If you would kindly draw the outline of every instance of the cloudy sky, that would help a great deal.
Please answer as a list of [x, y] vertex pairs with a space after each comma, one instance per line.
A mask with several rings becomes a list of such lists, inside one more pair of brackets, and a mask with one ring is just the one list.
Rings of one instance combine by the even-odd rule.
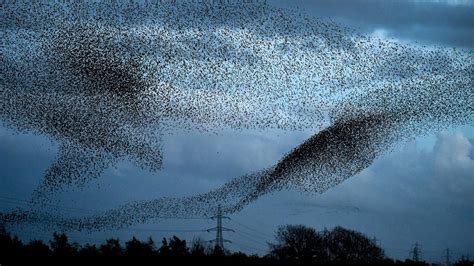
[[[227, 248], [262, 254], [267, 250], [266, 242], [272, 242], [275, 230], [282, 224], [306, 224], [318, 229], [331, 228], [338, 225], [361, 231], [376, 239], [391, 257], [406, 259], [415, 241], [421, 244], [422, 258], [432, 261], [441, 261], [444, 249], [449, 247], [455, 258], [467, 253], [474, 257], [474, 128], [472, 125], [449, 129], [402, 143], [392, 152], [378, 159], [367, 169], [321, 195], [313, 194], [305, 195], [295, 191], [284, 191], [265, 196], [225, 221], [225, 226], [234, 229], [236, 233], [225, 233], [225, 238], [233, 241]], [[106, 171], [101, 179], [92, 182], [85, 187], [68, 190], [55, 196], [56, 204], [73, 215], [82, 215], [118, 206], [131, 200], [151, 199], [163, 196], [179, 196], [192, 195], [216, 188], [235, 177], [273, 165], [282, 156], [314, 133], [309, 131], [222, 131], [217, 134], [185, 133], [165, 137], [163, 171], [149, 173], [125, 161]], [[325, 1], [289, 1], [273, 0], [271, 4], [284, 8], [298, 9], [310, 16], [336, 20], [365, 34], [421, 45], [456, 47], [474, 49], [474, 2], [469, 0], [435, 1], [365, 1], [359, 0]], [[23, 205], [40, 182], [43, 174], [57, 154], [57, 144], [42, 136], [16, 133], [10, 129], [0, 126], [0, 207], [4, 210]], [[100, 242], [107, 237], [131, 238], [132, 234], [144, 239], [150, 235], [156, 240], [175, 234], [188, 240], [198, 237], [207, 240], [214, 238], [214, 234], [201, 231], [215, 226], [215, 221], [204, 219], [160, 219], [147, 224], [134, 226], [126, 230], [92, 233], [72, 233], [72, 239], [81, 242]], [[14, 232], [26, 239], [33, 238], [45, 239], [52, 233], [29, 228], [17, 228]]]

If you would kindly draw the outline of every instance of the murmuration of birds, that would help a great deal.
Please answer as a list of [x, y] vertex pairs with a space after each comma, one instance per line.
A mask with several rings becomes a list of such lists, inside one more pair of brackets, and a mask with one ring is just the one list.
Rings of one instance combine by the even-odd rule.
[[91, 231], [125, 227], [161, 216], [213, 216], [219, 204], [228, 213], [237, 212], [263, 195], [285, 189], [321, 193], [364, 170], [377, 158], [405, 140], [451, 127], [472, 123], [474, 114], [473, 50], [414, 45], [365, 35], [335, 22], [302, 15], [296, 10], [279, 9], [261, 1], [60, 1], [6, 1], [2, 9], [1, 39], [0, 120], [3, 125], [18, 131], [47, 136], [59, 144], [58, 156], [44, 174], [43, 181], [31, 197], [36, 206], [47, 203], [50, 196], [67, 186], [80, 186], [100, 176], [103, 171], [122, 160], [128, 160], [147, 170], [158, 171], [163, 167], [163, 136], [182, 130], [218, 133], [223, 129], [240, 130], [255, 129], [314, 130], [315, 134], [288, 153], [271, 167], [236, 178], [220, 188], [195, 196], [131, 202], [117, 208], [87, 216], [73, 218], [32, 207], [0, 213], [0, 222], [4, 224], [34, 224], [64, 230]]

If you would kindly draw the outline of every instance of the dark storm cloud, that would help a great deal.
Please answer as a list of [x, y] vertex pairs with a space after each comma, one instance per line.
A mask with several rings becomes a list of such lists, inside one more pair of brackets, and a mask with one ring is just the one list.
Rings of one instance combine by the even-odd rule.
[[299, 8], [307, 14], [319, 17], [329, 17], [341, 22], [350, 27], [358, 28], [366, 33], [370, 33], [381, 29], [387, 32], [388, 37], [399, 38], [426, 44], [474, 48], [474, 5], [472, 1], [438, 1], [390, 0], [386, 1], [380, 0], [342, 0], [338, 1], [324, 0], [303, 0], [293, 1], [275, 0], [270, 2], [278, 6]]

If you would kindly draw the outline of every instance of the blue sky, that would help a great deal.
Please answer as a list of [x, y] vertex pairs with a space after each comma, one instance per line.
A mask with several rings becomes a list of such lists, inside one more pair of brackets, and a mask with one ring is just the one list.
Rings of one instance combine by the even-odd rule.
[[[377, 238], [389, 256], [405, 259], [415, 241], [422, 245], [422, 257], [430, 261], [441, 261], [444, 249], [449, 247], [455, 258], [465, 254], [474, 255], [474, 131], [472, 124], [453, 128], [402, 143], [391, 152], [378, 159], [364, 171], [322, 194], [302, 194], [296, 191], [283, 191], [264, 196], [241, 212], [231, 216], [232, 221], [225, 221], [226, 226], [234, 229], [238, 232], [224, 235], [235, 243], [227, 245], [230, 249], [262, 254], [267, 248], [266, 243], [273, 241], [273, 234], [279, 225], [300, 223], [313, 226], [318, 229], [329, 228], [339, 225], [361, 231]], [[216, 188], [235, 177], [273, 165], [287, 152], [313, 134], [309, 131], [222, 131], [215, 134], [184, 132], [165, 137], [163, 170], [156, 173], [143, 170], [126, 161], [120, 162], [116, 167], [106, 170], [100, 178], [81, 188], [71, 188], [55, 196], [55, 204], [70, 207], [71, 215], [83, 215], [98, 210], [112, 208], [132, 200], [152, 199], [163, 196], [181, 196], [192, 195]], [[411, 43], [472, 49], [474, 45], [474, 7], [472, 1], [337, 1], [275, 1], [269, 3], [285, 8], [298, 8], [309, 15], [334, 19], [364, 33]], [[28, 199], [57, 153], [57, 145], [46, 137], [20, 133], [0, 126], [0, 195], [5, 198]], [[206, 240], [214, 238], [214, 234], [197, 231], [215, 226], [213, 220], [161, 219], [125, 230], [90, 233], [72, 233], [72, 239], [81, 242], [99, 242], [107, 237], [118, 236], [122, 239], [127, 239], [134, 235], [144, 239], [150, 235], [156, 240], [175, 234], [188, 240], [198, 237]], [[35, 228], [19, 227], [12, 230], [26, 239], [35, 238], [46, 239], [51, 232], [39, 231]], [[2, 211], [23, 204], [19, 201], [0, 200]]]

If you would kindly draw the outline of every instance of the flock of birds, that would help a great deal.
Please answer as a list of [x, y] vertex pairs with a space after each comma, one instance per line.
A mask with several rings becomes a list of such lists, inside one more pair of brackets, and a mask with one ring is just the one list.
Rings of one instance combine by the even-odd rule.
[[[44, 175], [43, 182], [33, 193], [31, 207], [0, 213], [0, 222], [4, 224], [39, 224], [65, 230], [99, 230], [124, 227], [160, 216], [212, 216], [220, 204], [226, 213], [238, 211], [264, 194], [291, 188], [321, 193], [368, 167], [376, 158], [404, 140], [452, 126], [472, 123], [474, 114], [473, 51], [411, 45], [360, 34], [334, 22], [306, 17], [293, 10], [283, 10], [259, 1], [69, 1], [6, 1], [2, 10], [1, 40], [0, 119], [5, 126], [24, 132], [46, 135], [59, 143], [59, 154]], [[67, 186], [85, 184], [121, 160], [129, 160], [148, 170], [157, 171], [162, 168], [163, 136], [182, 130], [219, 133], [223, 129], [243, 130], [250, 129], [266, 130], [273, 128], [292, 130], [312, 129], [317, 133], [291, 151], [272, 167], [234, 179], [222, 187], [197, 196], [134, 202], [91, 216], [71, 217], [37, 209], [48, 201], [50, 196]]]

